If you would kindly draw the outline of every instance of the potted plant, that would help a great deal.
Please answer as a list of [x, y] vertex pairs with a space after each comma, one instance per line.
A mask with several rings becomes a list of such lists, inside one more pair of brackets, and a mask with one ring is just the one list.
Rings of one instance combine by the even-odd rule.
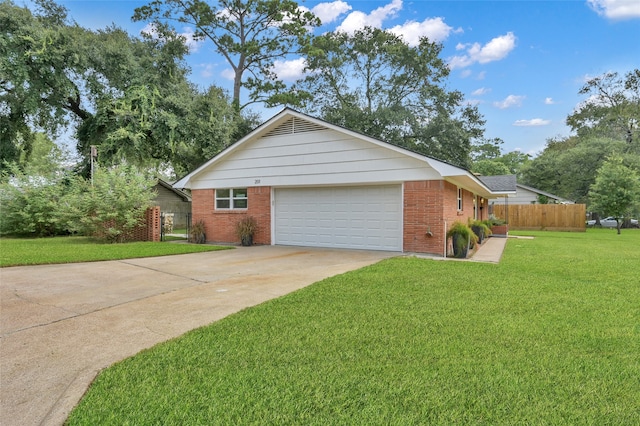
[[203, 244], [206, 242], [205, 225], [203, 220], [199, 220], [192, 225], [189, 234], [189, 242], [199, 244]]
[[452, 238], [454, 257], [457, 258], [466, 258], [468, 254], [469, 248], [473, 247], [477, 243], [478, 239], [476, 235], [469, 226], [457, 220], [447, 232], [447, 238]]
[[240, 240], [242, 246], [249, 246], [253, 245], [253, 237], [257, 229], [257, 222], [254, 217], [250, 216], [245, 216], [236, 223], [236, 234]]
[[488, 220], [490, 224], [490, 228], [491, 232], [494, 236], [507, 237], [508, 235], [508, 226], [504, 220], [497, 217], [493, 215], [491, 215]]
[[469, 219], [469, 225], [474, 233], [478, 239], [478, 244], [482, 244], [483, 240], [488, 237], [491, 233], [491, 229], [485, 222], [478, 220], [473, 220]]

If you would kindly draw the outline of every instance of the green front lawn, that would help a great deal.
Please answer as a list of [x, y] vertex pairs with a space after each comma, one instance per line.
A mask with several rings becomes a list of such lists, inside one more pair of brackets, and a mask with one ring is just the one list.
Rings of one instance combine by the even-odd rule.
[[506, 424], [581, 424], [604, 425], [640, 424], [640, 231], [626, 230], [619, 236], [607, 230], [589, 230], [585, 233], [534, 233], [534, 240], [509, 240], [502, 262], [498, 265], [399, 257], [325, 280], [284, 297], [241, 312], [143, 352], [102, 372], [69, 419], [69, 424], [172, 424], [176, 425], [209, 424], [291, 424], [320, 425], [371, 424]]
[[167, 242], [160, 243], [154, 242], [139, 242], [118, 244], [102, 243], [88, 237], [55, 237], [53, 238], [0, 238], [0, 267], [27, 265], [113, 260], [180, 254], [226, 249], [231, 247], [190, 244], [171, 244]]

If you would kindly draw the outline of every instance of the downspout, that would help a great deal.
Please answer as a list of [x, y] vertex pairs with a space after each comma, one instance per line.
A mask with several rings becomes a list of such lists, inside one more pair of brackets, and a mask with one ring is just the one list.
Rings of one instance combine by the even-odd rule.
[[446, 235], [447, 233], [447, 222], [445, 219], [444, 224], [445, 224], [444, 229], [444, 242], [443, 249], [444, 249], [443, 253], [443, 257], [446, 258], [447, 254], [447, 239]]

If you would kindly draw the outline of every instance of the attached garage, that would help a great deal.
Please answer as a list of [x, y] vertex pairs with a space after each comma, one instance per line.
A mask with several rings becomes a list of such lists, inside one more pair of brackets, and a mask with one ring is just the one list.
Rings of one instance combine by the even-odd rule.
[[301, 246], [397, 251], [402, 251], [402, 190], [401, 185], [375, 186], [291, 188], [274, 189], [274, 204], [275, 244]]
[[239, 243], [235, 229], [241, 218], [252, 217], [258, 225], [253, 238], [255, 244], [283, 245], [428, 253], [446, 256], [447, 246], [446, 231], [455, 222], [488, 217], [487, 199], [501, 196], [468, 171], [349, 130], [287, 108], [174, 184], [174, 188], [190, 188], [193, 201], [193, 222], [204, 221], [207, 241], [215, 243]]

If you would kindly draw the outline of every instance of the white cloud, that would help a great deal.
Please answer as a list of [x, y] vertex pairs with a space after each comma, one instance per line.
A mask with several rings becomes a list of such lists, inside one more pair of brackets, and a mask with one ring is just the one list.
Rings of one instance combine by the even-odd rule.
[[235, 74], [232, 68], [227, 68], [223, 70], [220, 75], [224, 78], [228, 80], [232, 80], [233, 81], [235, 77]]
[[473, 92], [472, 93], [473, 96], [481, 96], [491, 92], [491, 89], [483, 87], [478, 89]]
[[552, 105], [556, 103], [551, 97], [546, 97], [544, 103], [547, 105]]
[[398, 11], [402, 9], [402, 0], [393, 0], [388, 4], [372, 11], [368, 14], [358, 11], [351, 12], [345, 19], [340, 26], [337, 27], [336, 31], [352, 34], [356, 31], [368, 26], [381, 29], [383, 21], [387, 19], [395, 16]]
[[[335, 21], [338, 17], [352, 9], [350, 5], [343, 1], [338, 0], [332, 2], [320, 3], [313, 7], [311, 10], [312, 13], [321, 20], [322, 24], [328, 24]], [[305, 8], [301, 6], [302, 10], [309, 10]]]
[[200, 72], [201, 76], [205, 78], [209, 78], [213, 76], [214, 65], [212, 64], [200, 64], [199, 67], [201, 67], [202, 71]]
[[610, 19], [621, 19], [619, 20], [627, 19], [640, 18], [640, 1], [636, 0], [587, 0], [587, 2], [594, 11], [600, 15]]
[[[196, 52], [199, 48], [202, 42], [194, 39], [194, 30], [190, 27], [184, 27], [182, 33], [178, 34], [184, 38], [184, 42], [190, 53]], [[140, 34], [146, 34], [150, 36], [154, 39], [161, 39], [161, 36], [159, 35], [155, 26], [153, 23], [148, 23], [144, 28], [140, 30]]]
[[496, 107], [500, 109], [505, 109], [513, 107], [517, 107], [521, 106], [522, 102], [525, 98], [525, 96], [509, 95], [504, 100], [495, 102], [492, 104]]
[[389, 31], [403, 38], [405, 42], [412, 46], [417, 46], [421, 37], [427, 37], [430, 41], [437, 42], [441, 42], [445, 40], [453, 30], [453, 28], [446, 24], [441, 16], [436, 18], [428, 18], [421, 22], [413, 21], [408, 21], [401, 25], [393, 26], [395, 27], [389, 29]]
[[292, 60], [286, 61], [275, 60], [272, 70], [278, 77], [280, 79], [287, 81], [294, 81], [299, 78], [303, 76], [306, 63], [305, 58], [300, 58]]
[[194, 29], [188, 27], [183, 28], [183, 32], [178, 34], [184, 37], [185, 44], [189, 50], [190, 53], [196, 52], [198, 50], [201, 43], [200, 41], [194, 39]]
[[534, 118], [536, 119], [526, 120], [518, 120], [513, 123], [514, 126], [525, 127], [530, 127], [545, 126], [551, 124], [551, 122], [552, 121], [539, 118]]
[[495, 38], [483, 46], [478, 43], [474, 43], [470, 45], [464, 45], [458, 44], [456, 47], [457, 50], [466, 50], [466, 54], [450, 58], [449, 65], [451, 69], [467, 67], [475, 63], [479, 63], [483, 64], [503, 59], [515, 48], [516, 38], [512, 31], [506, 34]]

